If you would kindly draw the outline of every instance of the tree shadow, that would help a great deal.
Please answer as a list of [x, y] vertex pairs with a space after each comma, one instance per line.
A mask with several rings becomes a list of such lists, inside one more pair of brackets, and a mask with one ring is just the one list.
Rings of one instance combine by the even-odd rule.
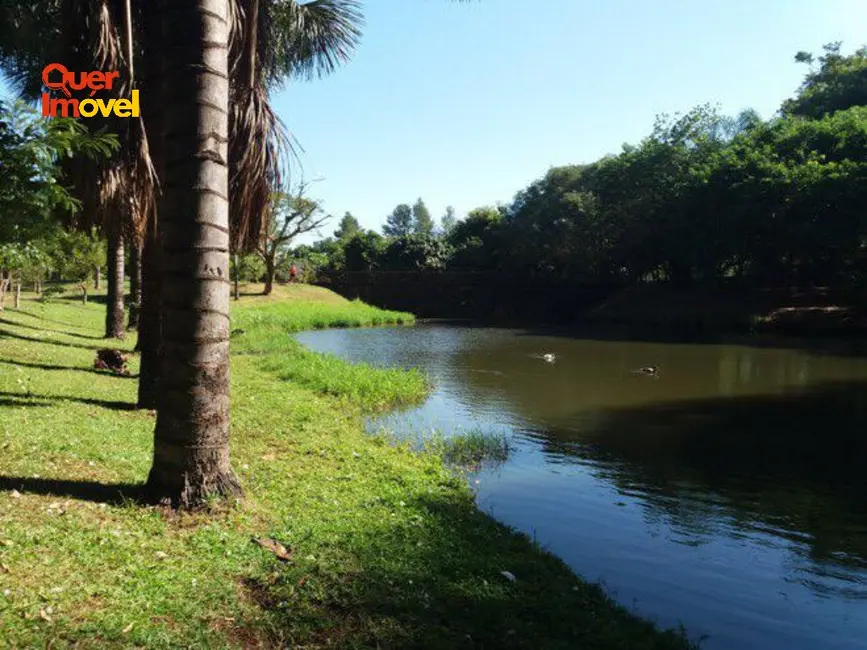
[[14, 310], [18, 313], [26, 315], [36, 319], [55, 324], [72, 327], [78, 327], [79, 325], [73, 322], [63, 321], [49, 318], [45, 316], [22, 308]]
[[[580, 582], [562, 561], [535, 546], [529, 538], [506, 527], [477, 510], [471, 498], [445, 495], [419, 496], [400, 506], [418, 513], [416, 520], [381, 520], [360, 534], [338, 536], [325, 547], [317, 547], [317, 555], [329, 556], [328, 564], [342, 567], [336, 577], [318, 563], [300, 560], [309, 552], [300, 540], [294, 550], [300, 561], [287, 565], [269, 581], [245, 580], [247, 591], [267, 613], [280, 641], [296, 636], [298, 630], [315, 630], [304, 642], [316, 647], [357, 647], [439, 649], [528, 648], [565, 649], [578, 648], [683, 649], [688, 646], [673, 633], [652, 633], [652, 625], [612, 606], [600, 586]], [[299, 586], [307, 582], [328, 584], [310, 601], [308, 595], [298, 598]], [[514, 583], [503, 571], [518, 577]]]
[[[97, 294], [88, 293], [87, 304], [93, 303], [96, 304], [107, 305], [107, 295], [103, 293]], [[56, 300], [68, 303], [79, 304], [83, 304], [80, 289], [77, 295], [62, 295], [56, 298]]]
[[52, 406], [52, 403], [47, 401], [37, 399], [33, 399], [23, 394], [20, 398], [7, 395], [0, 397], [0, 408], [9, 407], [29, 407], [47, 407]]
[[105, 345], [89, 345], [64, 342], [27, 336], [22, 334], [18, 334], [5, 329], [0, 329], [0, 338], [5, 337], [12, 338], [24, 341], [55, 346], [81, 349], [88, 350], [97, 350], [102, 349]]
[[144, 484], [122, 483], [110, 484], [88, 481], [70, 480], [0, 475], [0, 491], [9, 492], [13, 490], [23, 493], [73, 498], [88, 501], [118, 505], [130, 500], [137, 501], [143, 501], [145, 495]]
[[21, 406], [47, 406], [54, 405], [65, 402], [72, 402], [91, 405], [114, 410], [127, 411], [139, 410], [137, 406], [134, 402], [129, 402], [57, 395], [43, 395], [31, 393], [17, 393], [0, 391], [0, 399], [17, 400]]
[[124, 378], [137, 379], [139, 375], [135, 374], [124, 375], [100, 370], [93, 368], [74, 366], [69, 366], [20, 361], [0, 358], [0, 364], [5, 364], [15, 366], [54, 371], [74, 371], [90, 373], [102, 376]]
[[87, 335], [61, 330], [57, 330], [44, 327], [38, 327], [14, 321], [4, 318], [0, 318], [0, 323], [1, 323], [15, 327], [28, 329], [43, 332], [49, 332], [89, 340], [100, 340], [104, 338], [99, 336]]

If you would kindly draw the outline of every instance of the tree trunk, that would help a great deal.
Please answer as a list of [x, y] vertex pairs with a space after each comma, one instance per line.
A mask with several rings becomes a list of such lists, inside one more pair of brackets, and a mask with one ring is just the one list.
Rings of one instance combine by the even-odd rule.
[[276, 271], [275, 256], [273, 255], [269, 255], [265, 257], [266, 269], [266, 275], [265, 280], [264, 295], [270, 295], [273, 290], [274, 280]]
[[240, 296], [239, 291], [239, 282], [240, 270], [237, 251], [233, 253], [234, 273], [234, 299], [238, 301]]
[[112, 338], [123, 339], [125, 331], [124, 292], [124, 267], [125, 261], [123, 236], [119, 223], [115, 223], [112, 228], [108, 238], [108, 260], [107, 305], [105, 325], [105, 338]]
[[159, 386], [162, 321], [160, 306], [161, 284], [159, 258], [159, 244], [156, 221], [151, 218], [148, 224], [148, 230], [142, 253], [142, 301], [136, 350], [140, 352], [141, 359], [139, 378], [138, 404], [139, 408], [156, 409]]
[[82, 302], [83, 304], [87, 304], [88, 300], [88, 291], [86, 282], [81, 282], [80, 287], [82, 290]]
[[141, 245], [137, 237], [131, 237], [129, 242], [130, 248], [130, 265], [131, 269], [130, 280], [130, 300], [128, 329], [133, 330], [138, 328], [142, 297], [142, 272]]
[[100, 290], [101, 271], [100, 267], [96, 266], [94, 274], [94, 290]]
[[15, 285], [14, 302], [14, 308], [19, 310], [20, 306], [21, 283], [20, 281]]
[[1, 270], [0, 271], [0, 312], [4, 311], [5, 305], [5, 294], [10, 281], [6, 276], [6, 272]]
[[213, 496], [241, 496], [241, 487], [229, 463], [229, 312], [230, 302], [228, 164], [228, 74], [229, 0], [200, 0], [196, 2], [166, 2], [164, 14], [165, 51], [173, 57], [163, 69], [167, 99], [166, 121], [164, 198], [159, 225], [162, 248], [163, 351], [152, 469], [148, 478], [148, 490], [155, 499], [183, 508], [202, 506]]
[[37, 295], [41, 295], [42, 291], [42, 283], [40, 279], [38, 279], [34, 281], [34, 291]]
[[[142, 300], [136, 351], [140, 352], [140, 367], [138, 397], [137, 404], [139, 408], [155, 409], [157, 405], [162, 345], [161, 280], [159, 225], [158, 217], [164, 200], [163, 192], [159, 192], [154, 210], [149, 215], [141, 254], [142, 274]], [[164, 38], [162, 32], [163, 15], [165, 8], [165, 0], [152, 0], [149, 12], [143, 14], [142, 29], [145, 40], [145, 53], [147, 57], [143, 84], [148, 100], [142, 105], [143, 117], [148, 133], [148, 142], [154, 167], [161, 185], [165, 178], [165, 160], [164, 85], [163, 81], [164, 57]]]

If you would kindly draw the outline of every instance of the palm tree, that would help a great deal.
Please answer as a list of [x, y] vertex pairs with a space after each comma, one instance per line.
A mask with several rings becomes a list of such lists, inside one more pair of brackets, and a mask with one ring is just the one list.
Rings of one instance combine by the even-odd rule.
[[230, 0], [199, 0], [195, 2], [166, 2], [162, 7], [164, 50], [172, 55], [163, 70], [168, 110], [165, 115], [164, 193], [159, 216], [164, 281], [161, 302], [163, 317], [161, 382], [155, 433], [154, 458], [146, 488], [154, 498], [182, 507], [201, 506], [209, 497], [241, 495], [241, 488], [231, 468], [229, 458], [229, 166], [228, 162], [229, 118], [229, 48], [232, 16]]
[[[288, 74], [332, 69], [353, 47], [358, 37], [356, 3], [351, 0], [316, 0], [306, 5], [272, 0], [203, 0], [197, 8], [180, 2], [167, 2], [161, 9], [165, 42], [159, 51], [175, 55], [162, 69], [166, 93], [162, 105], [173, 107], [165, 116], [164, 193], [159, 209], [162, 273], [162, 358], [153, 463], [147, 487], [153, 498], [182, 507], [194, 507], [214, 496], [239, 496], [242, 491], [229, 463], [229, 253], [249, 240], [255, 245], [262, 227], [261, 216], [279, 176], [282, 143], [287, 142], [278, 119], [267, 103], [267, 87]], [[229, 222], [230, 207], [235, 207], [236, 222]]]
[[[133, 18], [130, 0], [94, 0], [90, 2], [71, 0], [43, 0], [39, 2], [8, 0], [0, 10], [0, 66], [23, 96], [35, 99], [41, 94], [41, 70], [49, 62], [62, 61], [72, 70], [108, 69], [125, 71], [125, 78], [110, 92], [117, 96], [128, 96], [134, 85], [134, 62]], [[97, 161], [83, 159], [69, 162], [64, 167], [73, 185], [73, 193], [82, 203], [82, 208], [67, 225], [83, 231], [99, 228], [108, 241], [108, 304], [104, 334], [109, 338], [124, 338], [124, 237], [135, 238], [144, 226], [147, 213], [153, 201], [156, 179], [150, 160], [147, 140], [142, 119], [92, 118], [88, 124], [120, 134], [122, 146], [113, 157]], [[70, 30], [70, 25], [81, 26]]]

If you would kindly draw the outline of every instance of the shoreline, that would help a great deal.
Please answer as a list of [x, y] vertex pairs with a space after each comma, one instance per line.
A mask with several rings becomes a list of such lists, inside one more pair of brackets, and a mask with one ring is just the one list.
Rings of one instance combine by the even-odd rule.
[[[610, 599], [598, 585], [585, 582], [559, 559], [477, 509], [471, 490], [435, 453], [419, 452], [365, 432], [363, 416], [426, 396], [426, 379], [417, 372], [352, 365], [330, 356], [304, 351], [287, 333], [313, 326], [374, 324], [411, 318], [341, 300], [328, 292], [306, 287], [282, 291], [272, 299], [249, 298], [234, 304], [233, 327], [246, 331], [232, 341], [232, 457], [247, 496], [241, 507], [219, 506], [210, 513], [180, 514], [130, 503], [121, 497], [143, 481], [151, 458], [153, 416], [122, 407], [133, 399], [136, 381], [92, 371], [93, 353], [105, 343], [96, 339], [104, 312], [101, 304], [40, 303], [25, 295], [25, 313], [8, 310], [0, 327], [0, 368], [20, 368], [0, 375], [4, 414], [0, 437], [5, 452], [0, 461], [0, 561], [8, 570], [1, 573], [0, 633], [15, 647], [86, 643], [108, 648], [144, 647], [275, 648], [289, 644], [315, 647], [450, 648], [498, 647], [682, 649], [695, 647], [678, 631], [661, 631]], [[290, 549], [291, 560], [282, 562], [250, 539], [276, 539]], [[59, 328], [50, 321], [77, 322], [74, 328]], [[130, 350], [134, 336], [117, 346]]]

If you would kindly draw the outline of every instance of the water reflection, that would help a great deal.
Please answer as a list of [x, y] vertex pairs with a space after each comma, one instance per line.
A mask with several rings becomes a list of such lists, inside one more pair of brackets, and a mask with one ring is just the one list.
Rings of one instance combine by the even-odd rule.
[[[706, 648], [861, 648], [867, 635], [867, 406], [867, 360], [768, 347], [669, 344], [554, 338], [506, 330], [423, 327], [414, 329], [322, 332], [301, 335], [306, 344], [356, 360], [422, 368], [434, 376], [438, 389], [425, 406], [372, 423], [400, 430], [475, 428], [511, 431], [518, 451], [504, 467], [480, 474], [479, 504], [505, 522], [532, 533], [585, 576], [604, 579], [623, 602], [670, 625], [683, 621], [693, 634], [710, 634]], [[635, 374], [636, 367], [658, 365], [658, 377]], [[556, 353], [557, 363], [547, 365], [537, 357], [544, 352]]]

